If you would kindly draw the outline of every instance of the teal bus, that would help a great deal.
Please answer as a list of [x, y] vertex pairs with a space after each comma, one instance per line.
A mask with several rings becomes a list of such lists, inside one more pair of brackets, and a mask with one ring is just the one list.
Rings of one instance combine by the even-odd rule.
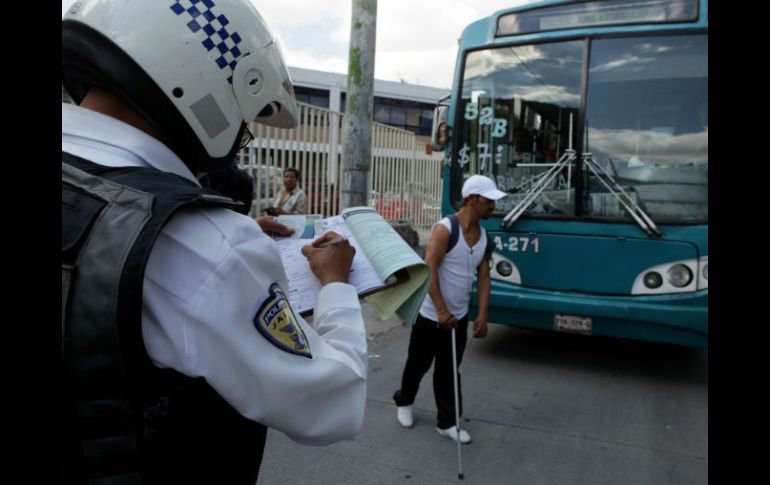
[[473, 173], [490, 176], [509, 196], [497, 202], [495, 214], [482, 222], [496, 248], [491, 261], [492, 286], [488, 321], [512, 326], [699, 347], [708, 346], [708, 2], [704, 0], [602, 0], [564, 2], [542, 1], [500, 11], [468, 25], [461, 34], [451, 95], [437, 104], [432, 135], [434, 148], [445, 151], [442, 214], [449, 214], [460, 208], [462, 183]]

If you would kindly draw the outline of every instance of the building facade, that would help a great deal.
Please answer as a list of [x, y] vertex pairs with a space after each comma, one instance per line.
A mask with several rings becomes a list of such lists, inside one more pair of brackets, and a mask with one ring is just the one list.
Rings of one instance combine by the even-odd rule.
[[[374, 95], [373, 118], [375, 122], [414, 132], [419, 142], [428, 142], [431, 132], [433, 111], [439, 99], [449, 94], [450, 90], [399, 82], [374, 80]], [[295, 88], [295, 93], [298, 101], [344, 113], [345, 109], [345, 95], [347, 84], [347, 75], [301, 68], [289, 67], [290, 74]]]

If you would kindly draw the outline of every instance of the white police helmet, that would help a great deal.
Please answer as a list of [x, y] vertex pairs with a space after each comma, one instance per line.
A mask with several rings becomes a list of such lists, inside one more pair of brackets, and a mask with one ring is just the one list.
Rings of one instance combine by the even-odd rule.
[[62, 19], [62, 82], [78, 104], [91, 86], [103, 87], [121, 97], [146, 118], [168, 146], [194, 171], [216, 170], [231, 163], [244, 138], [246, 123], [253, 121], [284, 128], [296, 127], [296, 105], [292, 83], [277, 42], [255, 8], [246, 0], [82, 0], [74, 3]]

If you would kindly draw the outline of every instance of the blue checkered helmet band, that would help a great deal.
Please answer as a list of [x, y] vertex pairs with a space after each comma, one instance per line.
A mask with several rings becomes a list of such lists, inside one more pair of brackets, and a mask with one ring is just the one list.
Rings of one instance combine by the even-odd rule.
[[230, 22], [225, 15], [217, 15], [215, 11], [216, 3], [212, 0], [175, 0], [170, 9], [177, 15], [189, 20], [186, 25], [194, 33], [203, 39], [201, 43], [208, 53], [208, 57], [222, 70], [226, 72], [228, 82], [232, 85], [232, 74], [238, 59], [242, 53], [238, 46], [243, 41], [237, 32], [231, 32], [227, 27]]

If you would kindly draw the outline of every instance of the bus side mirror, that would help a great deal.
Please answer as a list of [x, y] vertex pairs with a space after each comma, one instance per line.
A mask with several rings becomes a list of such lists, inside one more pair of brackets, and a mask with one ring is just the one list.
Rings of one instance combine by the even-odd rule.
[[433, 149], [439, 151], [443, 151], [447, 142], [449, 135], [449, 128], [447, 123], [448, 119], [448, 114], [449, 108], [446, 106], [438, 106], [434, 109], [431, 139]]

